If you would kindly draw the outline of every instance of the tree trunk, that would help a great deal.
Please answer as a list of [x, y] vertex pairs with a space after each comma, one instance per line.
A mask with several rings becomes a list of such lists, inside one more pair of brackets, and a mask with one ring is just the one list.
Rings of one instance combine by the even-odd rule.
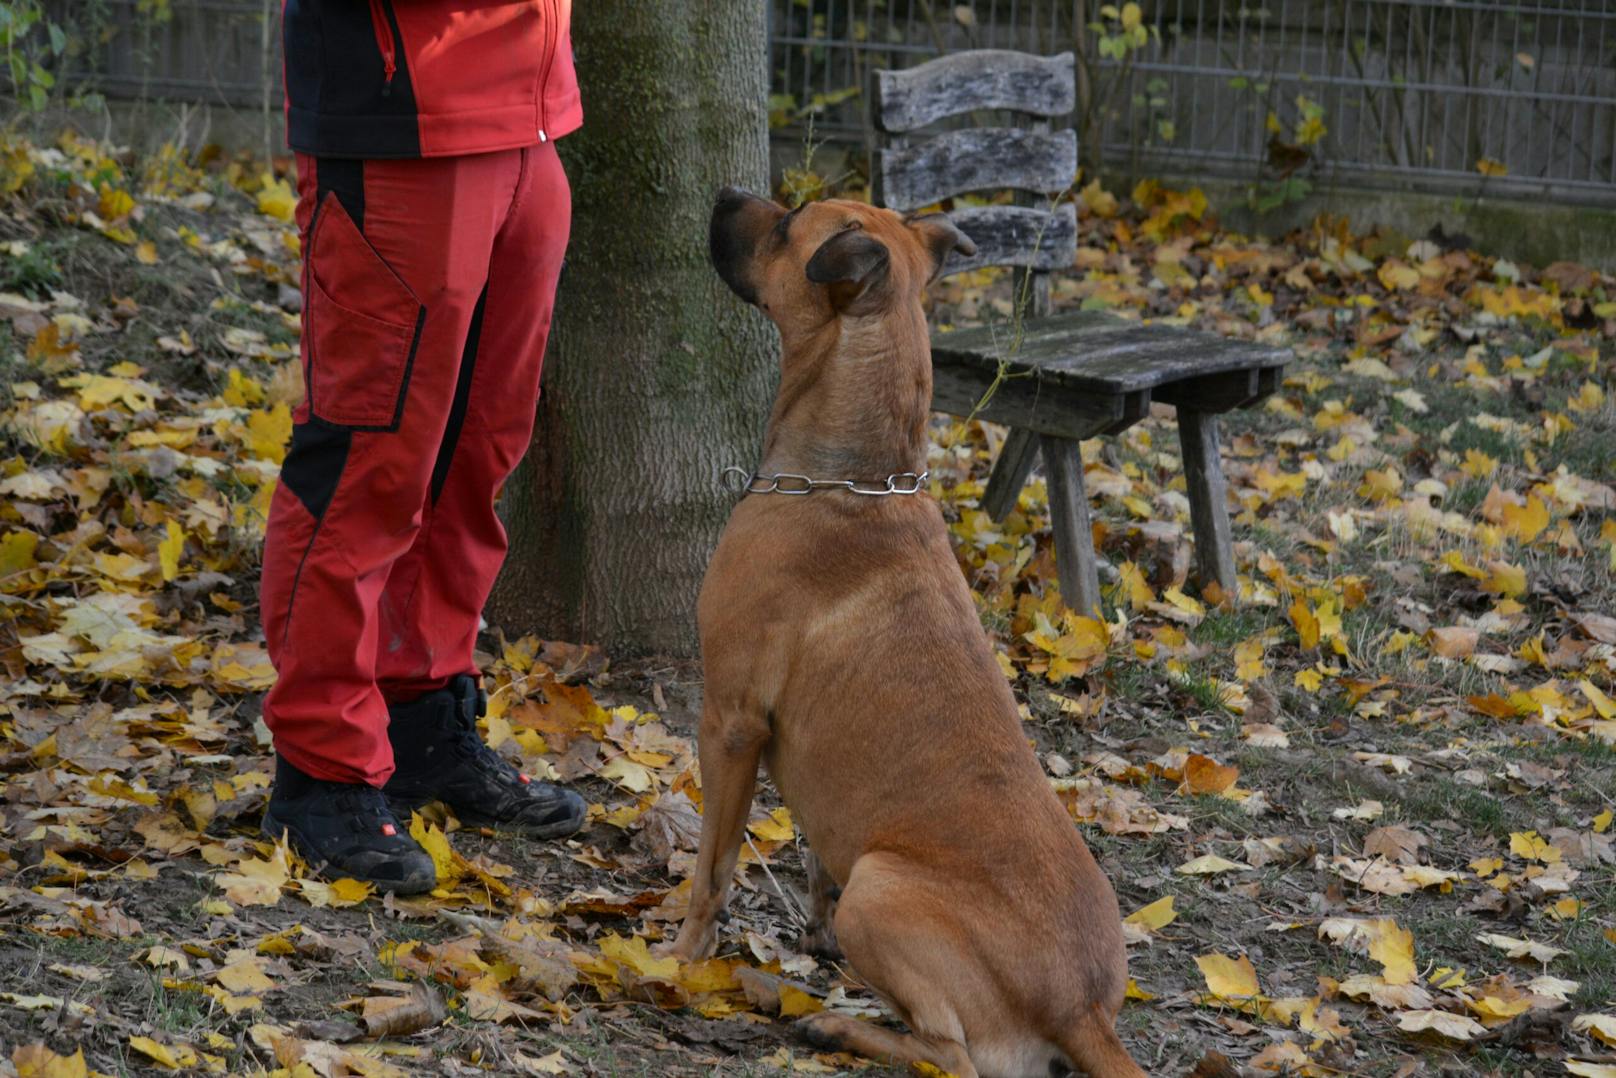
[[599, 643], [615, 653], [690, 655], [696, 652], [695, 601], [708, 559], [735, 499], [717, 481], [722, 467], [754, 466], [777, 375], [776, 344], [766, 321], [733, 298], [707, 263], [707, 226], [716, 191], [729, 182], [762, 190], [768, 179], [766, 9], [761, 0], [592, 0], [574, 5], [573, 38], [586, 112], [585, 127], [558, 143], [574, 193], [573, 231], [550, 339], [536, 433], [527, 459], [507, 486], [501, 508], [513, 543], [488, 616], [508, 632]]

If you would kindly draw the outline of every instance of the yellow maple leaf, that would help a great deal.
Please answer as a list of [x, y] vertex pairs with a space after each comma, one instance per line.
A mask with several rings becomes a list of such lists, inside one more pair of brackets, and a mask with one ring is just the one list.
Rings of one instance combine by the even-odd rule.
[[1234, 652], [1236, 664], [1236, 677], [1243, 682], [1250, 682], [1258, 680], [1265, 676], [1268, 672], [1264, 662], [1264, 642], [1260, 636], [1253, 636], [1237, 645]]
[[129, 1046], [142, 1054], [164, 1069], [171, 1070], [179, 1070], [193, 1065], [199, 1060], [195, 1051], [183, 1045], [167, 1046], [145, 1036], [130, 1037]]
[[1125, 600], [1129, 609], [1138, 610], [1155, 601], [1155, 594], [1138, 566], [1131, 561], [1125, 561], [1119, 568], [1118, 594]]
[[1375, 502], [1387, 502], [1397, 498], [1402, 488], [1402, 478], [1394, 466], [1389, 465], [1384, 469], [1370, 469], [1365, 472], [1363, 481], [1357, 489], [1359, 495]]
[[1549, 511], [1544, 501], [1534, 494], [1528, 497], [1523, 507], [1507, 503], [1502, 506], [1502, 528], [1505, 535], [1523, 544], [1529, 544], [1546, 529], [1550, 521]]
[[0, 537], [0, 591], [6, 590], [6, 583], [8, 578], [34, 568], [37, 563], [36, 553], [40, 537], [36, 533], [25, 531], [7, 533], [4, 537]]
[[1197, 957], [1196, 962], [1205, 980], [1209, 992], [1218, 999], [1239, 1001], [1257, 998], [1260, 993], [1256, 972], [1249, 959], [1244, 955], [1234, 958], [1216, 953]]
[[103, 183], [99, 186], [98, 213], [109, 222], [115, 222], [131, 213], [135, 207], [135, 201], [127, 191]]
[[1480, 586], [1484, 591], [1511, 598], [1516, 598], [1527, 594], [1529, 588], [1524, 568], [1501, 560], [1495, 560], [1487, 562], [1488, 572]]
[[278, 844], [269, 859], [247, 858], [236, 864], [234, 872], [222, 874], [216, 879], [226, 897], [235, 904], [273, 906], [279, 902], [281, 890], [290, 880], [290, 855], [285, 844]]
[[262, 186], [257, 196], [257, 207], [259, 212], [287, 223], [294, 222], [297, 203], [297, 196], [285, 179], [276, 179], [267, 172], [262, 175]]
[[[1616, 702], [1590, 681], [1586, 679], [1579, 679], [1577, 684], [1580, 691], [1593, 707], [1595, 711], [1603, 720], [1616, 720]], [[1610, 814], [1608, 810], [1603, 815], [1608, 826]]]
[[1482, 479], [1491, 477], [1497, 470], [1499, 464], [1498, 460], [1477, 449], [1472, 448], [1466, 450], [1464, 461], [1460, 466], [1460, 471], [1473, 478]]
[[674, 956], [660, 957], [652, 954], [644, 937], [633, 936], [626, 938], [610, 932], [599, 940], [599, 949], [602, 955], [642, 977], [653, 977], [665, 980], [675, 980], [679, 972], [679, 960]]
[[1377, 273], [1378, 279], [1387, 290], [1405, 290], [1416, 287], [1421, 279], [1419, 271], [1396, 259], [1390, 259], [1381, 266]]
[[180, 559], [186, 540], [186, 533], [173, 519], [166, 521], [166, 536], [158, 545], [158, 552], [162, 578], [165, 582], [175, 580], [178, 574]]
[[1561, 861], [1563, 856], [1559, 849], [1540, 836], [1534, 829], [1530, 831], [1510, 833], [1510, 851], [1523, 859], [1539, 861], [1548, 864]]
[[749, 824], [748, 829], [760, 840], [772, 842], [788, 842], [792, 840], [795, 833], [791, 815], [788, 808], [781, 807], [774, 810], [763, 820]]
[[1319, 620], [1308, 606], [1305, 600], [1299, 597], [1293, 603], [1288, 612], [1292, 623], [1296, 630], [1302, 647], [1308, 649], [1317, 648], [1321, 638], [1321, 628]]
[[779, 1016], [783, 1018], [791, 1018], [816, 1013], [824, 1009], [822, 1001], [806, 992], [789, 984], [782, 984], [779, 990], [780, 1004]]
[[278, 403], [268, 410], [255, 410], [249, 413], [242, 438], [243, 445], [252, 456], [277, 463], [282, 462], [291, 436], [293, 423], [290, 408], [284, 403]]
[[1135, 911], [1124, 919], [1125, 923], [1136, 925], [1152, 932], [1157, 931], [1174, 921], [1177, 915], [1174, 906], [1174, 896], [1167, 895]]
[[1616, 1016], [1601, 1014], [1585, 1014], [1575, 1018], [1572, 1023], [1573, 1031], [1587, 1034], [1608, 1046], [1616, 1047]]
[[435, 867], [438, 887], [448, 887], [465, 875], [463, 862], [451, 847], [445, 834], [440, 828], [427, 822], [419, 813], [412, 813], [409, 831], [411, 836], [431, 857]]
[[88, 1078], [89, 1071], [81, 1048], [71, 1056], [61, 1056], [41, 1042], [18, 1047], [13, 1053], [11, 1059], [19, 1078]]
[[1375, 934], [1369, 946], [1369, 957], [1384, 966], [1382, 976], [1387, 983], [1397, 985], [1414, 983], [1416, 976], [1412, 932], [1399, 926], [1391, 918], [1375, 922]]

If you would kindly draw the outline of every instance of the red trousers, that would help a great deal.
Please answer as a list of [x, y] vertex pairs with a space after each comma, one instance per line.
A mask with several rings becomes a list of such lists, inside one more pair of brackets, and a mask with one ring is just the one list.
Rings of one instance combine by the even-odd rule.
[[301, 770], [320, 779], [382, 785], [393, 771], [386, 705], [440, 688], [455, 675], [475, 672], [473, 650], [481, 612], [508, 546], [494, 500], [530, 441], [554, 294], [570, 229], [570, 189], [552, 142], [525, 148], [459, 157], [365, 161], [298, 155], [298, 222], [303, 241], [305, 399], [294, 414], [294, 431], [268, 521], [261, 586], [261, 619], [278, 677], [263, 710], [278, 751]]

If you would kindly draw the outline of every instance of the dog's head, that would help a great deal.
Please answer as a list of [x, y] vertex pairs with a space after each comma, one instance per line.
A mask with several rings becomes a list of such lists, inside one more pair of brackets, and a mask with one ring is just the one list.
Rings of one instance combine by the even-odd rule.
[[901, 304], [918, 302], [923, 287], [937, 275], [951, 250], [972, 254], [976, 246], [941, 213], [904, 217], [892, 211], [845, 200], [812, 202], [790, 211], [769, 200], [729, 186], [720, 192], [710, 224], [710, 255], [717, 272], [740, 298], [761, 308], [788, 336], [795, 330], [810, 331], [836, 318], [878, 316]]

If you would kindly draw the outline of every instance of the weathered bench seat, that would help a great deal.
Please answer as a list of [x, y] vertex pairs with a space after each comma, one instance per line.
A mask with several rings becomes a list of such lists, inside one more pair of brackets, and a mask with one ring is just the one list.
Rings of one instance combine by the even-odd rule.
[[[932, 333], [935, 409], [1009, 426], [982, 505], [995, 521], [1009, 513], [1039, 456], [1045, 461], [1061, 594], [1069, 606], [1086, 613], [1099, 609], [1100, 593], [1079, 441], [1120, 432], [1149, 414], [1153, 401], [1176, 408], [1200, 583], [1233, 602], [1238, 596], [1225, 484], [1219, 454], [1218, 414], [1258, 402], [1276, 388], [1291, 353], [1284, 349], [1160, 324], [1148, 325], [1096, 310], [1052, 315], [1046, 274], [1075, 264], [1076, 209], [1067, 197], [1076, 173], [1076, 133], [1050, 130], [1048, 119], [1071, 112], [1076, 95], [1072, 54], [1044, 57], [993, 49], [953, 54], [906, 70], [876, 72], [876, 123], [889, 137], [875, 161], [876, 202], [906, 213], [970, 191], [1019, 191], [1023, 205], [964, 206], [952, 212], [953, 221], [977, 244], [975, 255], [951, 255], [944, 275], [987, 266], [1016, 267], [1014, 292], [1024, 307], [1011, 322]], [[914, 131], [940, 120], [985, 110], [1030, 116], [1031, 127], [970, 127], [917, 136]]]

